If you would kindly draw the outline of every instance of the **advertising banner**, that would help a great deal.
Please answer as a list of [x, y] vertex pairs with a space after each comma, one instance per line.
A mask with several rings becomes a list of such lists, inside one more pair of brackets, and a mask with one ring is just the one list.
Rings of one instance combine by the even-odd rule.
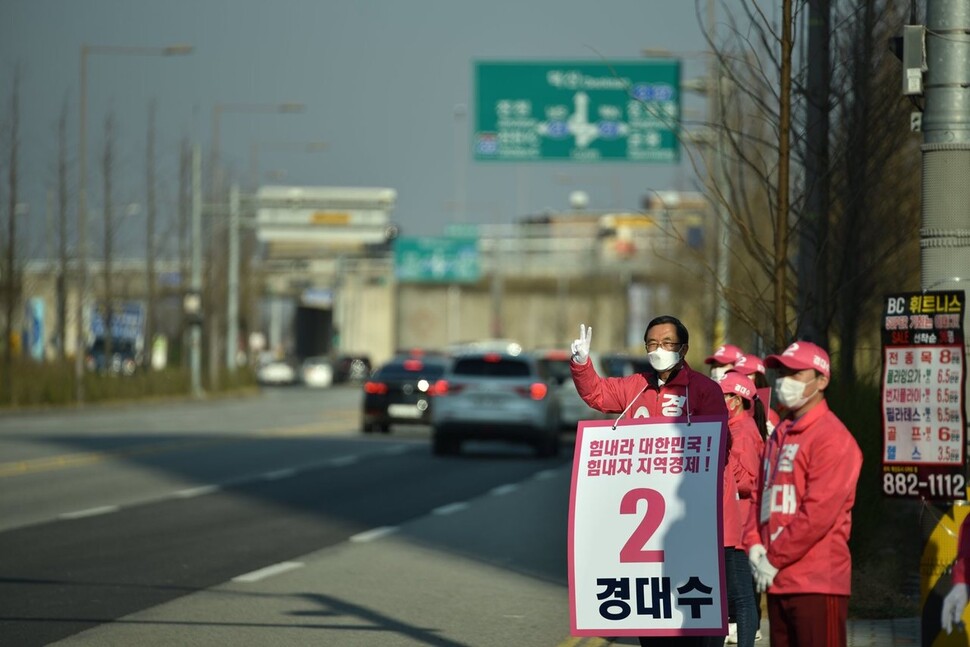
[[883, 319], [883, 371], [881, 395], [883, 438], [883, 494], [888, 497], [947, 501], [965, 499], [965, 383], [966, 377], [963, 323], [965, 293], [961, 290], [894, 294], [887, 296]]
[[569, 587], [572, 636], [625, 636], [724, 635], [728, 631], [722, 542], [722, 468], [725, 459], [726, 421], [708, 416], [686, 422], [640, 419], [620, 421], [614, 430], [612, 421], [581, 421], [578, 427], [573, 469], [569, 521]]

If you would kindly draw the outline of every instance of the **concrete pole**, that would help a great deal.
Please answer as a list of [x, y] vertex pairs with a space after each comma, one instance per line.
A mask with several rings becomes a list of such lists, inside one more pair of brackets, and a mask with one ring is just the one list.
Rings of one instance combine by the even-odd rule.
[[227, 322], [226, 345], [226, 368], [230, 373], [234, 372], [237, 366], [236, 359], [238, 340], [239, 280], [239, 274], [240, 268], [239, 253], [240, 215], [240, 192], [238, 184], [233, 183], [230, 190], [230, 208], [229, 217], [227, 287]]
[[[970, 281], [970, 149], [970, 0], [926, 0], [926, 73], [924, 79], [925, 104], [921, 125], [923, 135], [921, 221], [921, 290], [963, 290], [962, 282]], [[944, 546], [925, 546], [921, 563], [921, 588], [930, 588], [930, 594], [923, 606], [921, 644], [927, 647], [937, 643], [941, 597], [950, 590], [932, 583], [956, 555], [956, 536]], [[923, 540], [931, 538], [930, 520], [945, 514], [958, 526], [963, 517], [956, 512], [956, 503], [947, 511], [941, 510], [935, 515], [924, 515]], [[965, 310], [964, 331], [968, 328]], [[964, 392], [965, 402], [970, 394]]]
[[925, 107], [922, 117], [923, 146], [921, 220], [921, 287], [925, 290], [963, 289], [960, 281], [970, 281], [970, 228], [968, 208], [970, 204], [970, 33], [970, 0], [927, 0]]

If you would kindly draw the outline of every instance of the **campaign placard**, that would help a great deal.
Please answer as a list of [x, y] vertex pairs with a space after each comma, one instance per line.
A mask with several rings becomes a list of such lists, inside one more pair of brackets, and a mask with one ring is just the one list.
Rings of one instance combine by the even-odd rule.
[[726, 439], [726, 420], [709, 416], [685, 422], [643, 419], [623, 420], [614, 427], [610, 421], [581, 421], [577, 432], [569, 514], [569, 581], [571, 632], [573, 636], [635, 636], [724, 635], [728, 631], [723, 558], [722, 492]]
[[966, 378], [964, 336], [962, 323], [965, 305], [964, 290], [896, 294], [887, 296], [883, 319], [883, 370], [881, 396], [883, 435], [883, 493], [886, 497], [937, 500], [961, 500], [966, 498], [965, 481], [965, 384]]

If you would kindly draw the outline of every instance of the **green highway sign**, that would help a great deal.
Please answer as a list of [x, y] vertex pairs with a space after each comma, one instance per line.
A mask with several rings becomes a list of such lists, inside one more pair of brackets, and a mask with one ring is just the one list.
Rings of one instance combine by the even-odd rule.
[[680, 83], [680, 63], [675, 59], [628, 61], [481, 61], [474, 64], [476, 96], [475, 126], [472, 143], [475, 161], [567, 161], [584, 162], [611, 161], [672, 163], [679, 161]]
[[477, 237], [405, 237], [394, 240], [394, 269], [396, 279], [401, 282], [430, 282], [437, 283], [476, 282], [480, 275]]

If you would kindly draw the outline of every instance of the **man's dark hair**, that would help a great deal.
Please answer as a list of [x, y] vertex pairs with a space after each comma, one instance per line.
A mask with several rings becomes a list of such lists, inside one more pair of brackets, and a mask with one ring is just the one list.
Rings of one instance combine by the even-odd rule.
[[674, 316], [667, 315], [664, 315], [653, 318], [647, 325], [644, 335], [644, 342], [647, 342], [647, 334], [650, 329], [656, 325], [669, 324], [673, 324], [677, 332], [679, 343], [684, 344], [689, 343], [689, 332], [682, 322]]

